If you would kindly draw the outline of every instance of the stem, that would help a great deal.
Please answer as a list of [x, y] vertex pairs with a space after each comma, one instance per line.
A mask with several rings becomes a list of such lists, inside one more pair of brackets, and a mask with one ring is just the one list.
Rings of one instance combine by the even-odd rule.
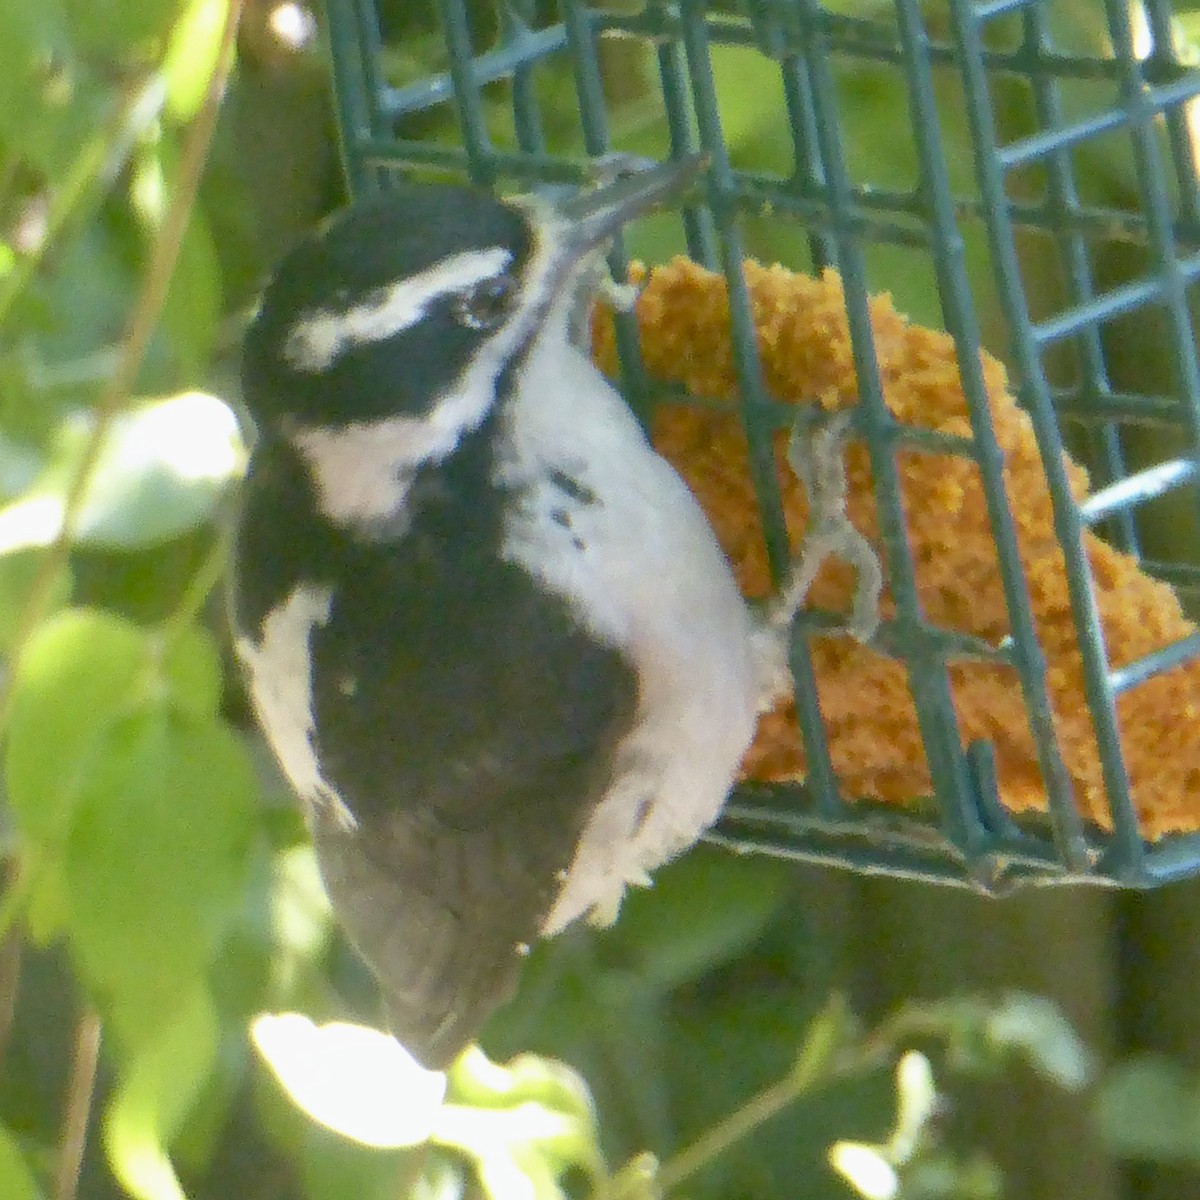
[[964, 1022], [963, 1002], [954, 1000], [933, 1004], [908, 1002], [864, 1035], [857, 1030], [843, 997], [835, 994], [809, 1026], [803, 1047], [791, 1071], [752, 1097], [747, 1103], [704, 1132], [694, 1142], [655, 1171], [651, 1156], [641, 1156], [599, 1184], [592, 1192], [591, 1200], [661, 1199], [716, 1160], [744, 1138], [800, 1098], [840, 1080], [884, 1068], [895, 1059], [901, 1047], [921, 1037], [936, 1037], [951, 1044]]
[[101, 1038], [101, 1020], [95, 1012], [87, 1009], [80, 1018], [76, 1034], [76, 1042], [63, 1125], [63, 1129], [51, 1200], [75, 1200], [77, 1192], [95, 1086]]
[[648, 1152], [636, 1156], [623, 1166], [618, 1173], [601, 1181], [592, 1192], [592, 1200], [644, 1200], [648, 1197], [662, 1195], [658, 1185], [659, 1166], [654, 1156]]
[[844, 1050], [849, 1017], [843, 998], [835, 995], [812, 1023], [797, 1061], [787, 1075], [762, 1090], [745, 1104], [702, 1134], [696, 1141], [661, 1166], [655, 1180], [658, 1193], [663, 1196], [708, 1165], [748, 1135], [807, 1093], [832, 1081], [860, 1064], [857, 1056], [848, 1056]]
[[846, 1077], [881, 1067], [894, 1054], [898, 1039], [919, 1017], [917, 1010], [905, 1010], [864, 1037], [856, 1037], [852, 1018], [843, 996], [835, 994], [811, 1023], [803, 1047], [791, 1071], [752, 1097], [747, 1103], [703, 1133], [696, 1141], [662, 1165], [652, 1180], [656, 1196], [664, 1196], [699, 1172], [759, 1127], [805, 1095]]
[[14, 929], [22, 913], [28, 891], [29, 865], [25, 857], [14, 850], [11, 854], [9, 860], [10, 867], [5, 877], [5, 886], [0, 895], [0, 938], [7, 937]]
[[399, 1174], [395, 1194], [397, 1200], [413, 1200], [417, 1195], [429, 1159], [432, 1142], [427, 1140], [408, 1154]]
[[231, 519], [222, 519], [219, 515], [216, 535], [204, 558], [187, 584], [178, 604], [162, 623], [160, 632], [164, 644], [171, 645], [193, 624], [203, 609], [211, 593], [223, 576], [229, 559], [233, 537], [233, 523]]
[[0, 1063], [2, 1063], [9, 1043], [19, 990], [23, 952], [23, 939], [14, 929], [0, 933]]
[[[159, 319], [197, 193], [200, 177], [209, 151], [224, 90], [233, 59], [243, 0], [229, 0], [221, 45], [203, 103], [187, 135], [181, 158], [177, 185], [151, 251], [143, 284], [127, 322], [117, 365], [96, 406], [97, 418], [66, 496], [61, 526], [53, 543], [47, 549], [27, 595], [11, 643], [11, 660], [17, 663], [32, 632], [45, 616], [59, 569], [65, 561], [82, 504], [111, 425], [128, 398]], [[11, 671], [0, 686], [0, 729], [7, 724], [13, 692]]]
[[744, 1105], [706, 1131], [693, 1143], [661, 1166], [655, 1181], [659, 1194], [666, 1194], [715, 1160], [749, 1134], [794, 1102], [808, 1087], [790, 1073], [761, 1091]]

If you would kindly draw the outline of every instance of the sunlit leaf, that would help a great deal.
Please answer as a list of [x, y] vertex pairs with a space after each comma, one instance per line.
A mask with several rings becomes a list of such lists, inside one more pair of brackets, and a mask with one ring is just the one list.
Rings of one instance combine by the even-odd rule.
[[274, 948], [273, 963], [278, 982], [285, 993], [292, 986], [296, 978], [314, 959], [329, 937], [332, 926], [331, 907], [322, 885], [312, 845], [307, 842], [282, 852], [275, 858], [270, 899], [270, 921]]
[[175, 121], [182, 123], [194, 117], [203, 98], [215, 65], [228, 6], [227, 0], [191, 0], [182, 11], [171, 33], [162, 68], [167, 84], [167, 110]]
[[[244, 467], [245, 450], [234, 414], [221, 400], [203, 393], [185, 393], [133, 409], [113, 422], [94, 468], [75, 528], [76, 541], [86, 546], [123, 550], [153, 545], [188, 532], [210, 519], [221, 496]], [[49, 544], [61, 530], [66, 493], [80, 465], [94, 418], [78, 414], [64, 426], [52, 464], [26, 494], [0, 509], [0, 554]]]
[[883, 1148], [868, 1144], [845, 1141], [838, 1141], [829, 1150], [829, 1163], [854, 1189], [865, 1200], [891, 1200], [898, 1195], [899, 1181], [896, 1171], [885, 1155]]
[[588, 1133], [575, 1118], [530, 1101], [501, 1109], [478, 1109], [448, 1103], [439, 1111], [431, 1136], [438, 1144], [459, 1150], [471, 1158], [483, 1189], [494, 1200], [557, 1200], [561, 1196], [555, 1180], [565, 1164], [579, 1164], [587, 1169], [593, 1167], [597, 1151]]
[[113, 548], [128, 548], [162, 541], [194, 528], [211, 517], [216, 502], [243, 467], [245, 452], [235, 416], [221, 400], [203, 393], [185, 393], [130, 411], [116, 422], [94, 474], [78, 524], [77, 538], [85, 544]]
[[912, 1156], [930, 1119], [936, 1111], [938, 1098], [930, 1062], [924, 1055], [916, 1051], [909, 1051], [902, 1056], [896, 1070], [898, 1109], [896, 1123], [889, 1141], [890, 1157], [895, 1162], [903, 1163]]
[[434, 1127], [445, 1092], [445, 1074], [424, 1070], [392, 1036], [368, 1027], [339, 1022], [318, 1026], [300, 1013], [263, 1014], [253, 1022], [252, 1035], [257, 1048], [293, 1101], [317, 1122], [354, 1141], [377, 1148], [397, 1148], [424, 1143]]

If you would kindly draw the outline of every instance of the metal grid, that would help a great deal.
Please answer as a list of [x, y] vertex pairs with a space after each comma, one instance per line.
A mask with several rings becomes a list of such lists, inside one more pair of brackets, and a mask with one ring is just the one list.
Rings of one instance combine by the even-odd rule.
[[[870, 450], [887, 574], [897, 608], [884, 646], [905, 660], [941, 819], [929, 822], [844, 801], [827, 752], [805, 635], [819, 626], [798, 624], [793, 655], [797, 705], [810, 770], [804, 786], [746, 785], [734, 795], [713, 839], [737, 847], [999, 890], [1020, 879], [1148, 884], [1200, 871], [1200, 838], [1192, 834], [1146, 846], [1138, 836], [1113, 706], [1118, 694], [1200, 652], [1200, 634], [1117, 671], [1108, 666], [1081, 537], [1090, 525], [1184, 592], [1200, 583], [1200, 568], [1141, 546], [1139, 511], [1168, 495], [1197, 512], [1200, 375], [1187, 296], [1200, 271], [1200, 200], [1186, 106], [1200, 82], [1174, 49], [1169, 0], [1109, 0], [1093, 6], [1105, 49], [1064, 46], [1054, 32], [1054, 0], [951, 0], [947, 7], [897, 0], [833, 12], [810, 0], [747, 0], [739, 7], [686, 0], [588, 6], [580, 0], [499, 0], [486, 22], [482, 0], [426, 0], [428, 28], [440, 30], [442, 63], [414, 79], [389, 69], [388, 0], [328, 0], [328, 21], [345, 164], [355, 194], [382, 186], [395, 170], [443, 169], [491, 187], [572, 184], [586, 179], [588, 159], [614, 150], [601, 56], [607, 38], [639, 39], [651, 47], [663, 116], [662, 153], [704, 150], [710, 159], [705, 206], [681, 214], [687, 252], [729, 280], [733, 340], [751, 462], [773, 569], [782, 572], [788, 549], [771, 447], [773, 406], [760, 377], [742, 263], [745, 214], [765, 210], [804, 230], [810, 267], [833, 265], [842, 277], [861, 395], [860, 431]], [[961, 637], [930, 624], [920, 611], [902, 515], [895, 452], [915, 446], [969, 457], [981, 472], [1013, 635], [993, 654], [1019, 677], [1052, 817], [1045, 829], [1017, 825], [999, 802], [992, 748], [984, 742], [962, 747], [947, 670], [962, 652]], [[1054, 734], [1046, 684], [980, 368], [980, 316], [960, 229], [966, 221], [985, 231], [994, 293], [1007, 325], [1007, 357], [1046, 464], [1114, 830], [1105, 836], [1081, 821]], [[969, 440], [898, 425], [884, 405], [868, 313], [867, 249], [884, 242], [909, 248], [933, 273], [945, 328], [954, 339], [973, 422]], [[766, 57], [778, 71], [793, 162], [788, 174], [733, 168], [725, 138], [711, 51], [741, 45]], [[856, 68], [892, 71], [903, 84], [913, 140], [914, 176], [910, 187], [880, 186], [851, 169], [839, 105], [838, 74]], [[1130, 387], [1110, 378], [1104, 339], [1113, 322], [1151, 311], [1164, 329], [1167, 388]], [[1080, 178], [1079, 150], [1114, 137], [1132, 164], [1133, 195], [1122, 204], [1097, 204]], [[1064, 281], [1051, 311], [1030, 314], [1020, 237], [1039, 237], [1060, 262]], [[578, 124], [573, 145], [562, 150], [547, 133], [538, 74], [553, 67], [570, 79]], [[964, 189], [940, 132], [947, 79], [962, 93], [975, 180]], [[1123, 239], [1143, 257], [1135, 276], [1111, 287], [1094, 277], [1089, 250], [1097, 238]], [[997, 132], [996, 96], [1014, 82], [1032, 94], [1035, 122], [1017, 138]], [[635, 407], [655, 399], [627, 324], [619, 330], [624, 388]], [[1061, 458], [1065, 435], [1098, 487], [1082, 506], [1072, 500]], [[1129, 459], [1130, 430], [1169, 430], [1148, 462]], [[453, 136], [431, 136], [425, 120], [438, 112], [452, 118]], [[506, 134], [493, 129], [497, 89], [512, 115]], [[1053, 364], [1065, 346], [1073, 364], [1065, 383]], [[1037, 188], [1013, 187], [1023, 173], [1036, 172]]]

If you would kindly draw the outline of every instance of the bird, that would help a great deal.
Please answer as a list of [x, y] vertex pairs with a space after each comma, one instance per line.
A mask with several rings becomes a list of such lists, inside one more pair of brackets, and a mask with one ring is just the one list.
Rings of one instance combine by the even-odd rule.
[[786, 640], [750, 608], [699, 505], [612, 384], [590, 361], [580, 322], [603, 274], [603, 254], [626, 221], [684, 194], [704, 167], [694, 156], [615, 173], [600, 186], [561, 196], [499, 196], [473, 185], [405, 179], [338, 212], [286, 256], [266, 286], [244, 337], [241, 388], [256, 435], [241, 498], [233, 555], [231, 621], [247, 693], [265, 738], [301, 803], [333, 911], [378, 981], [390, 1031], [424, 1067], [443, 1070], [476, 1038], [489, 1015], [512, 994], [530, 947], [582, 919], [611, 922], [626, 890], [690, 846], [717, 820], [761, 712], [786, 685]]

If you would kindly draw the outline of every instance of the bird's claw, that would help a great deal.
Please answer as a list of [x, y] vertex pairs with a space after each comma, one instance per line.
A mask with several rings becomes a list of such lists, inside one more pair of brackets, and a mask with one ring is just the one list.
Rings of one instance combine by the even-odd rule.
[[588, 179], [595, 187], [602, 188], [643, 172], [657, 165], [657, 160], [651, 157], [623, 151], [610, 151], [591, 158], [588, 162], [586, 170]]
[[855, 569], [857, 580], [851, 611], [844, 630], [861, 642], [870, 642], [880, 624], [879, 603], [883, 582], [881, 563], [870, 541], [853, 525], [847, 514], [848, 484], [843, 455], [855, 422], [855, 410], [845, 408], [828, 415], [816, 405], [805, 405], [792, 428], [787, 454], [787, 462], [808, 494], [809, 522], [800, 550], [792, 566], [787, 582], [768, 608], [768, 624], [781, 631], [788, 629], [804, 602], [823, 562], [830, 557], [840, 558]]

